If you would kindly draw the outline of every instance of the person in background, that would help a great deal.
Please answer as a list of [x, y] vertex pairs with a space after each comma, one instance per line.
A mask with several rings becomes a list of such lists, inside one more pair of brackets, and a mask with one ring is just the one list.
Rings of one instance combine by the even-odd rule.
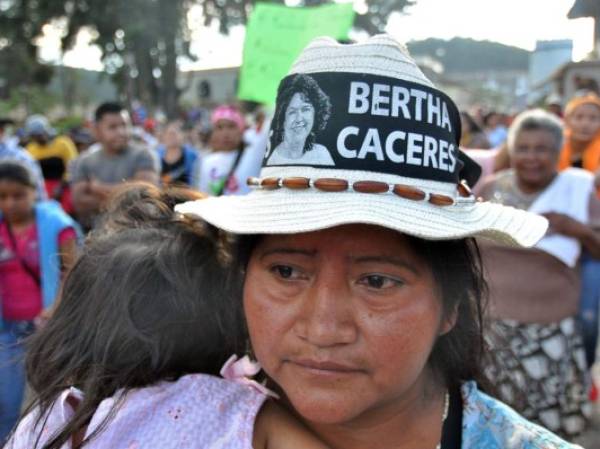
[[247, 129], [244, 133], [244, 141], [247, 145], [251, 145], [255, 140], [261, 138], [261, 135], [264, 134], [269, 127], [266, 118], [266, 113], [262, 107], [258, 107], [254, 114], [254, 124]]
[[461, 118], [462, 131], [461, 138], [461, 145], [463, 148], [478, 149], [490, 149], [490, 143], [487, 138], [485, 133], [469, 113], [463, 110], [460, 114]]
[[560, 95], [556, 93], [551, 93], [546, 100], [546, 109], [551, 113], [562, 119], [564, 117], [563, 112], [563, 108], [562, 99]]
[[596, 186], [600, 188], [600, 98], [595, 94], [589, 94], [573, 98], [567, 105], [565, 109], [565, 140], [560, 157], [559, 166], [561, 170], [571, 167], [579, 167], [594, 173], [596, 177]]
[[18, 419], [25, 385], [24, 369], [21, 359], [24, 353], [22, 339], [32, 333], [37, 323], [41, 323], [48, 315], [58, 293], [62, 272], [69, 267], [75, 258], [77, 237], [75, 223], [60, 207], [56, 201], [36, 202], [36, 182], [25, 165], [4, 160], [0, 164], [0, 378], [0, 445]]
[[503, 122], [503, 116], [495, 111], [492, 111], [485, 115], [484, 121], [485, 131], [488, 140], [492, 148], [496, 148], [503, 144], [506, 140], [507, 136], [507, 129]]
[[92, 145], [94, 141], [93, 137], [88, 129], [84, 126], [79, 126], [69, 129], [69, 135], [75, 145], [79, 154], [80, 154], [88, 150], [88, 148]]
[[95, 129], [96, 139], [99, 145], [97, 150], [86, 152], [76, 160], [72, 170], [71, 178], [74, 208], [80, 222], [88, 230], [92, 228], [102, 206], [114, 188], [125, 181], [135, 180], [158, 184], [160, 171], [158, 158], [155, 153], [146, 148], [132, 145], [129, 141], [129, 131], [130, 125], [128, 112], [119, 103], [104, 103], [98, 107], [95, 113]]
[[72, 140], [66, 135], [55, 136], [55, 131], [50, 125], [46, 117], [39, 115], [32, 115], [26, 120], [24, 130], [28, 141], [26, 148], [29, 153], [40, 165], [45, 182], [46, 191], [49, 197], [60, 202], [64, 210], [69, 213], [73, 212], [70, 189], [68, 182], [68, 168], [70, 164], [78, 155], [77, 150]]
[[36, 185], [37, 199], [39, 200], [43, 200], [47, 199], [47, 195], [43, 176], [39, 165], [18, 143], [18, 139], [14, 140], [11, 136], [6, 136], [6, 127], [13, 123], [12, 120], [6, 119], [0, 119], [0, 162], [5, 161], [14, 161], [25, 165], [33, 176]]
[[256, 176], [258, 174], [266, 146], [266, 135], [260, 139], [256, 139], [253, 144], [246, 147], [243, 141], [243, 133], [246, 127], [244, 118], [239, 110], [233, 106], [221, 105], [214, 110], [211, 117], [212, 131], [210, 135], [209, 146], [210, 153], [203, 156], [199, 166], [198, 189], [202, 192], [212, 196], [245, 194], [249, 191], [246, 181], [248, 177]]
[[[565, 170], [571, 167], [579, 167], [592, 173], [595, 177], [595, 184], [597, 191], [600, 187], [600, 98], [593, 92], [582, 96], [573, 98], [567, 105], [565, 109], [565, 139], [559, 161], [559, 169]], [[588, 364], [591, 366], [595, 360], [598, 331], [600, 299], [600, 256], [591, 254], [588, 250], [582, 255], [581, 266], [582, 287], [581, 292], [579, 316], [582, 327]]]
[[197, 151], [183, 142], [184, 136], [182, 131], [180, 122], [174, 121], [167, 124], [163, 132], [162, 138], [162, 142], [158, 147], [158, 155], [161, 161], [161, 180], [163, 185], [180, 184], [192, 186], [197, 184], [195, 177], [197, 173], [197, 165], [199, 162], [199, 157]]
[[539, 109], [521, 113], [509, 129], [508, 146], [512, 169], [500, 172], [486, 182], [479, 194], [486, 200], [543, 215], [549, 220], [550, 229], [533, 249], [525, 249], [481, 242], [483, 260], [489, 287], [491, 328], [487, 336], [490, 345], [488, 375], [494, 382], [500, 399], [512, 406], [526, 417], [569, 439], [577, 437], [585, 428], [590, 409], [587, 399], [587, 369], [581, 335], [576, 321], [580, 285], [577, 264], [583, 249], [596, 257], [600, 257], [600, 202], [595, 195], [592, 175], [584, 170], [573, 168], [560, 172], [556, 169], [563, 138], [562, 122], [551, 113]]

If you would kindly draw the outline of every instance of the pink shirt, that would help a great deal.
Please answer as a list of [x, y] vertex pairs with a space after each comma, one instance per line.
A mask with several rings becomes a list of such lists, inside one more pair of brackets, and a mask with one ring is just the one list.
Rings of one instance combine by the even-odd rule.
[[[17, 253], [38, 276], [40, 276], [40, 267], [37, 226], [33, 224], [24, 230], [18, 233], [13, 232], [16, 245], [16, 254], [10, 239], [6, 224], [3, 220], [0, 224], [0, 297], [2, 308], [2, 318], [9, 320], [32, 320], [42, 311], [42, 297], [40, 288], [32, 277], [23, 267], [16, 256]], [[66, 228], [59, 235], [59, 246], [77, 237], [74, 228]]]
[[[130, 391], [121, 407], [105, 429], [84, 447], [92, 449], [251, 449], [255, 417], [267, 396], [252, 386], [203, 374], [186, 375], [174, 382], [162, 382], [152, 386]], [[81, 399], [81, 392], [72, 388], [63, 392], [55, 403], [42, 430], [42, 437], [37, 445], [35, 443], [39, 430], [33, 428], [38, 412], [34, 411], [19, 424], [15, 434], [7, 444], [5, 449], [37, 449], [43, 447], [50, 436], [65, 424], [73, 412], [66, 399], [70, 394]], [[91, 434], [107, 414], [114, 402], [123, 393], [119, 392], [113, 397], [102, 401], [92, 419], [85, 435]], [[70, 442], [62, 449], [71, 449]]]

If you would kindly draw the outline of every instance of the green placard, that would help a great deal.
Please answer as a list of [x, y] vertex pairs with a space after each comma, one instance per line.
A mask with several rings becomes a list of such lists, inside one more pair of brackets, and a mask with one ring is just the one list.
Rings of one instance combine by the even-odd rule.
[[346, 39], [354, 19], [353, 3], [330, 4], [316, 7], [300, 7], [296, 8], [264, 3], [258, 3], [248, 21], [239, 83], [238, 98], [245, 100], [250, 100], [270, 105], [275, 103], [276, 91], [279, 83], [289, 70], [292, 64], [303, 48], [314, 38], [320, 36], [328, 36], [338, 39]]

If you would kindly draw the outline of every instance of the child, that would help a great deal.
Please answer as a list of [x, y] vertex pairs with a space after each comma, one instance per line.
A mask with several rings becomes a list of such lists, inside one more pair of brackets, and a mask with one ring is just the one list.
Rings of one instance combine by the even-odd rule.
[[22, 339], [33, 331], [35, 322], [41, 322], [50, 309], [58, 293], [61, 277], [61, 268], [66, 266], [75, 258], [76, 237], [75, 224], [71, 218], [63, 212], [59, 204], [53, 201], [36, 202], [37, 193], [35, 177], [26, 166], [14, 161], [2, 161], [0, 165], [0, 394], [0, 444], [4, 442], [11, 429], [17, 421], [23, 397], [25, 382], [24, 369], [20, 360], [23, 355]]
[[[27, 359], [29, 380], [39, 396], [34, 409], [20, 422], [7, 447], [12, 449], [119, 448], [274, 448], [325, 448], [317, 440], [267, 398], [266, 388], [243, 376], [256, 372], [255, 366], [246, 359], [233, 364], [230, 359], [222, 371], [229, 380], [216, 377], [232, 353], [241, 353], [247, 344], [240, 300], [241, 280], [234, 278], [223, 264], [216, 239], [198, 224], [176, 218], [172, 212], [166, 213], [169, 195], [147, 186], [135, 186], [128, 191], [121, 192], [112, 206], [104, 228], [97, 230], [66, 279], [60, 304], [46, 326], [32, 339]], [[127, 229], [126, 220], [131, 220], [131, 228]], [[177, 201], [183, 196], [178, 190]]]

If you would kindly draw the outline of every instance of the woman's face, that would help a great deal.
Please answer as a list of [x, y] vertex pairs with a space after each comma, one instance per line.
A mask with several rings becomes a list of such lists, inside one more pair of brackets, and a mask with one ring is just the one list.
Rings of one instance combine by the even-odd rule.
[[310, 133], [314, 123], [315, 110], [312, 104], [300, 93], [295, 93], [286, 109], [284, 124], [284, 140], [292, 142], [300, 142], [303, 144]]
[[219, 120], [214, 126], [210, 138], [209, 145], [213, 151], [231, 151], [239, 148], [242, 140], [242, 132], [237, 125], [237, 124], [229, 120]]
[[393, 231], [370, 225], [348, 225], [309, 233], [290, 235], [271, 235], [263, 237], [253, 252], [249, 262], [244, 290], [244, 305], [252, 344], [258, 360], [268, 374], [282, 389], [293, 406], [306, 420], [318, 423], [347, 423], [355, 419], [391, 416], [402, 405], [421, 394], [428, 379], [427, 361], [437, 337], [451, 329], [453, 323], [442, 318], [442, 307], [430, 268], [412, 248], [405, 236]]
[[183, 134], [181, 128], [178, 124], [169, 124], [165, 129], [163, 136], [163, 142], [167, 148], [181, 147], [183, 144]]
[[575, 141], [586, 142], [592, 140], [600, 130], [600, 108], [593, 104], [584, 104], [575, 108], [566, 119], [567, 124], [571, 132], [571, 136]]
[[513, 151], [511, 155], [511, 163], [520, 182], [534, 188], [543, 188], [555, 177], [558, 157], [558, 152], [554, 138], [550, 132], [543, 130], [525, 130], [518, 133], [515, 139]]
[[0, 211], [8, 222], [19, 222], [31, 216], [34, 206], [36, 198], [36, 189], [11, 180], [2, 180], [0, 183]]

